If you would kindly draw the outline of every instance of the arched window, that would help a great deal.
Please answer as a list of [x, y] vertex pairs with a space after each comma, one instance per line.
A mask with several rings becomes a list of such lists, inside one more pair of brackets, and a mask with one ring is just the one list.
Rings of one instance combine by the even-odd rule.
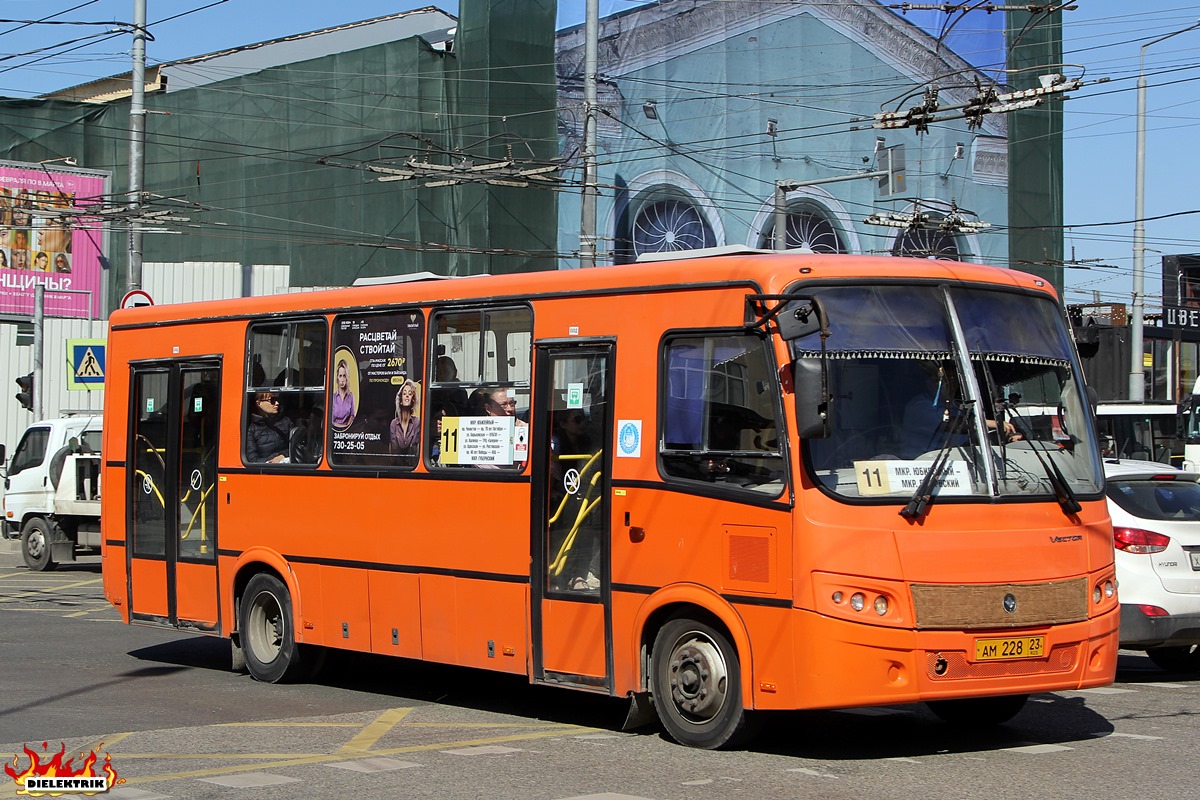
[[642, 254], [688, 250], [715, 246], [715, 238], [712, 230], [704, 216], [696, 206], [685, 200], [668, 198], [652, 200], [639, 206], [634, 216], [631, 233], [632, 255], [634, 260]]
[[[801, 205], [790, 206], [787, 211], [786, 234], [786, 249], [805, 249], [818, 253], [844, 253], [848, 251], [840, 231], [822, 207], [806, 203]], [[769, 228], [764, 231], [761, 247], [765, 249], [774, 249], [774, 225], [773, 217]]]
[[962, 253], [955, 235], [936, 226], [939, 220], [930, 214], [929, 227], [911, 228], [901, 232], [897, 237], [892, 249], [892, 255], [927, 259], [960, 261]]

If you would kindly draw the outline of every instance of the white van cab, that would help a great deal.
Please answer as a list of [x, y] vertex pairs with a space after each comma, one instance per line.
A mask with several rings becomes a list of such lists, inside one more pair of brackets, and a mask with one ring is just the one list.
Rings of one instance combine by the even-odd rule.
[[[99, 548], [99, 456], [101, 445], [101, 416], [74, 415], [34, 422], [26, 430], [12, 453], [4, 475], [3, 532], [4, 538], [21, 538], [24, 561], [33, 570], [50, 570], [60, 561], [74, 559], [77, 546]], [[4, 457], [4, 446], [0, 444], [0, 464]]]

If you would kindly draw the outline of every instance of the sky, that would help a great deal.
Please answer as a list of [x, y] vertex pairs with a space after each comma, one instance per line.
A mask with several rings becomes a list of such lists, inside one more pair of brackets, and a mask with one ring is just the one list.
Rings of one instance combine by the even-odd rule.
[[[1063, 12], [1065, 73], [1086, 81], [1062, 106], [1065, 132], [1064, 217], [1066, 224], [1066, 298], [1067, 303], [1130, 302], [1132, 286], [1136, 105], [1136, 81], [1142, 44], [1200, 22], [1200, 3], [1183, 0], [1074, 0], [1078, 10]], [[1200, 212], [1200, 198], [1192, 191], [1200, 182], [1200, 160], [1191, 146], [1200, 127], [1200, 32], [1199, 28], [1146, 48], [1147, 84], [1145, 201], [1146, 231], [1145, 280], [1148, 312], [1161, 303], [1161, 259], [1164, 254], [1200, 253]], [[53, 25], [49, 22], [125, 22], [133, 17], [134, 0], [7, 0], [1, 4], [0, 35], [0, 96], [27, 97], [129, 70], [129, 35], [110, 33], [112, 25]], [[344, 4], [306, 0], [146, 0], [153, 41], [146, 44], [149, 63], [164, 62], [430, 5], [457, 14], [457, 2], [354, 0]], [[559, 0], [560, 25], [582, 22], [584, 0]], [[638, 4], [632, 0], [600, 0], [602, 15]]]

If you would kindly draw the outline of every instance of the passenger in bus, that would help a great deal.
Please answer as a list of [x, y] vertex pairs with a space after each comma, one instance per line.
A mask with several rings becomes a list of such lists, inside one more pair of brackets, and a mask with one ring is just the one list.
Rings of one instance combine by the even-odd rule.
[[254, 397], [254, 406], [251, 410], [246, 436], [246, 456], [248, 462], [288, 463], [288, 449], [293, 423], [291, 419], [280, 413], [280, 399], [275, 392], [257, 392]]
[[[516, 416], [517, 401], [509, 396], [506, 388], [497, 388], [493, 389], [483, 390], [483, 409], [486, 415], [493, 416]], [[518, 427], [528, 425], [525, 421], [518, 418], [515, 422]]]
[[336, 389], [332, 401], [332, 425], [337, 428], [346, 428], [353, 422], [355, 415], [355, 401], [353, 393], [349, 391], [349, 369], [347, 361], [343, 358], [338, 361], [336, 369]]
[[406, 379], [397, 392], [395, 402], [395, 418], [390, 422], [389, 452], [393, 455], [416, 455], [419, 447], [420, 427], [418, 412], [418, 391], [414, 382]]
[[[468, 403], [468, 398], [466, 390], [460, 387], [442, 388], [434, 390], [432, 394], [435, 399], [444, 401], [451, 404], [459, 411], [465, 410]], [[441, 383], [452, 383], [458, 381], [458, 372], [456, 364], [450, 356], [442, 355], [437, 358], [436, 365], [436, 382]]]

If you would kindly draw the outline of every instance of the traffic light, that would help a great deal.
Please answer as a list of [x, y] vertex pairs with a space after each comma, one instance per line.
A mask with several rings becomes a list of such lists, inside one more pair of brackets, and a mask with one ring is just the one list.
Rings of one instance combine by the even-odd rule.
[[15, 396], [23, 408], [30, 411], [34, 411], [34, 374], [30, 373], [26, 375], [16, 378], [15, 381], [21, 389]]

